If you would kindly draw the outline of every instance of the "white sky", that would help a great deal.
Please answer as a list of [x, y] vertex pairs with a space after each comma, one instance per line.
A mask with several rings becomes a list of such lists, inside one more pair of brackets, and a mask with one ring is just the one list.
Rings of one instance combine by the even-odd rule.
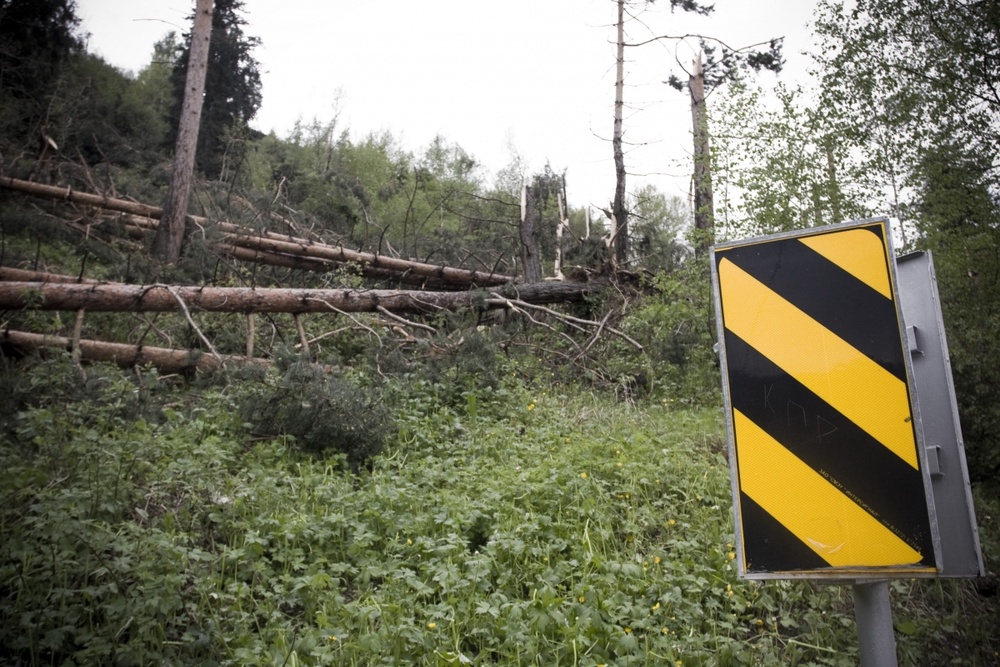
[[[297, 119], [330, 121], [340, 100], [340, 129], [348, 129], [356, 140], [373, 131], [388, 130], [407, 149], [418, 154], [438, 133], [475, 157], [489, 176], [511, 162], [515, 149], [533, 173], [549, 162], [556, 171], [566, 169], [570, 204], [607, 206], [615, 191], [611, 143], [614, 88], [614, 0], [295, 0], [245, 0], [246, 33], [263, 40], [255, 54], [262, 71], [263, 104], [252, 126], [285, 137]], [[687, 96], [662, 83], [673, 72], [683, 75], [674, 58], [690, 63], [692, 48], [656, 43], [626, 50], [626, 141], [633, 145], [626, 154], [630, 190], [649, 181], [668, 193], [687, 197], [690, 147], [690, 115]], [[803, 78], [809, 61], [800, 53], [812, 47], [808, 26], [816, 0], [715, 0], [715, 12], [707, 18], [669, 12], [668, 0], [660, 0], [627, 26], [629, 41], [642, 41], [654, 35], [700, 33], [716, 37], [736, 48], [784, 35], [786, 67], [780, 77], [787, 81]], [[170, 30], [185, 33], [195, 0], [77, 0], [83, 31], [90, 33], [89, 50], [122, 69], [137, 71], [149, 63], [154, 43]]]

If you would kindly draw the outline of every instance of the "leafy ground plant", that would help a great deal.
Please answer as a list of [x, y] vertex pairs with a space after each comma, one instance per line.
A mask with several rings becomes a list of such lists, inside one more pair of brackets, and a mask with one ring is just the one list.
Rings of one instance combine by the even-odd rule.
[[[232, 387], [162, 392], [159, 411], [124, 414], [115, 401], [138, 390], [135, 381], [120, 376], [87, 398], [59, 406], [30, 405], [9, 416], [1, 451], [0, 646], [13, 664], [396, 665], [855, 665], [858, 657], [849, 589], [800, 583], [749, 583], [735, 577], [728, 466], [722, 453], [722, 427], [719, 409], [675, 408], [669, 401], [621, 406], [601, 397], [521, 386], [513, 380], [455, 401], [451, 391], [426, 382], [388, 386], [384, 398], [397, 423], [392, 437], [364, 470], [352, 473], [333, 458], [302, 452], [289, 437], [254, 439], [244, 429]], [[978, 594], [970, 582], [899, 582], [892, 584], [901, 664], [996, 665], [998, 601]], [[997, 568], [996, 495], [980, 494], [981, 529], [989, 567]]]

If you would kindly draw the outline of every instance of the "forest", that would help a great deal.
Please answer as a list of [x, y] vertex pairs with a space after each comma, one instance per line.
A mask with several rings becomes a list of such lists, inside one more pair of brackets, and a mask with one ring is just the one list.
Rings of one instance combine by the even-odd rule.
[[[781, 38], [747, 47], [696, 35], [697, 63], [668, 82], [692, 104], [689, 199], [631, 182], [622, 137], [629, 86], [616, 85], [607, 210], [567, 200], [567, 164], [530, 172], [516, 157], [495, 172], [443, 135], [415, 150], [387, 131], [358, 136], [337, 117], [300, 119], [285, 137], [252, 129], [262, 98], [257, 39], [240, 0], [198, 0], [186, 32], [166, 32], [140, 71], [121, 71], [88, 51], [74, 0], [0, 0], [0, 663], [14, 665], [677, 665], [857, 665], [860, 657], [851, 587], [805, 579], [756, 581], [740, 578], [709, 251], [715, 243], [883, 216], [890, 217], [896, 253], [933, 253], [986, 576], [890, 580], [898, 664], [1000, 666], [1000, 172], [1000, 5], [962, 0], [818, 0], [812, 27], [818, 44], [809, 82], [783, 82]], [[627, 22], [640, 20], [646, 0], [608, 0], [608, 22], [618, 21], [618, 72], [647, 47], [623, 38]], [[188, 167], [183, 160], [191, 99], [200, 101]], [[671, 10], [712, 15], [713, 7], [690, 0], [669, 0]], [[206, 44], [198, 46], [198, 13], [205, 6]], [[184, 93], [203, 74], [201, 94]]]

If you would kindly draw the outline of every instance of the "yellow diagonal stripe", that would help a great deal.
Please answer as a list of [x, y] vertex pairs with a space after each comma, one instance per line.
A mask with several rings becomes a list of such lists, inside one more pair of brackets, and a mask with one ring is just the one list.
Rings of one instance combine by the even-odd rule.
[[[725, 327], [738, 336], [914, 468], [918, 468], [916, 447], [911, 421], [911, 415], [906, 384], [729, 260], [723, 257], [719, 265], [719, 280]], [[852, 313], [851, 316], [865, 317], [867, 313]]]
[[892, 295], [886, 261], [886, 252], [881, 240], [876, 234], [864, 229], [851, 229], [838, 232], [800, 238], [799, 240], [816, 252], [842, 268], [886, 297], [891, 299]]
[[827, 480], [800, 460], [738, 410], [734, 410], [734, 424], [740, 485], [741, 490], [833, 567], [869, 567], [918, 564], [922, 555], [913, 549]]

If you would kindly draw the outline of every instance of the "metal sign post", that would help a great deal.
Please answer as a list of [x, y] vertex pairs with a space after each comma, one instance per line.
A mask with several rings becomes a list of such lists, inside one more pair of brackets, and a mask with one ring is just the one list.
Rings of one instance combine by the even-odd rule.
[[888, 584], [887, 580], [868, 582], [857, 582], [852, 586], [859, 646], [861, 655], [861, 667], [897, 667], [897, 659]]

